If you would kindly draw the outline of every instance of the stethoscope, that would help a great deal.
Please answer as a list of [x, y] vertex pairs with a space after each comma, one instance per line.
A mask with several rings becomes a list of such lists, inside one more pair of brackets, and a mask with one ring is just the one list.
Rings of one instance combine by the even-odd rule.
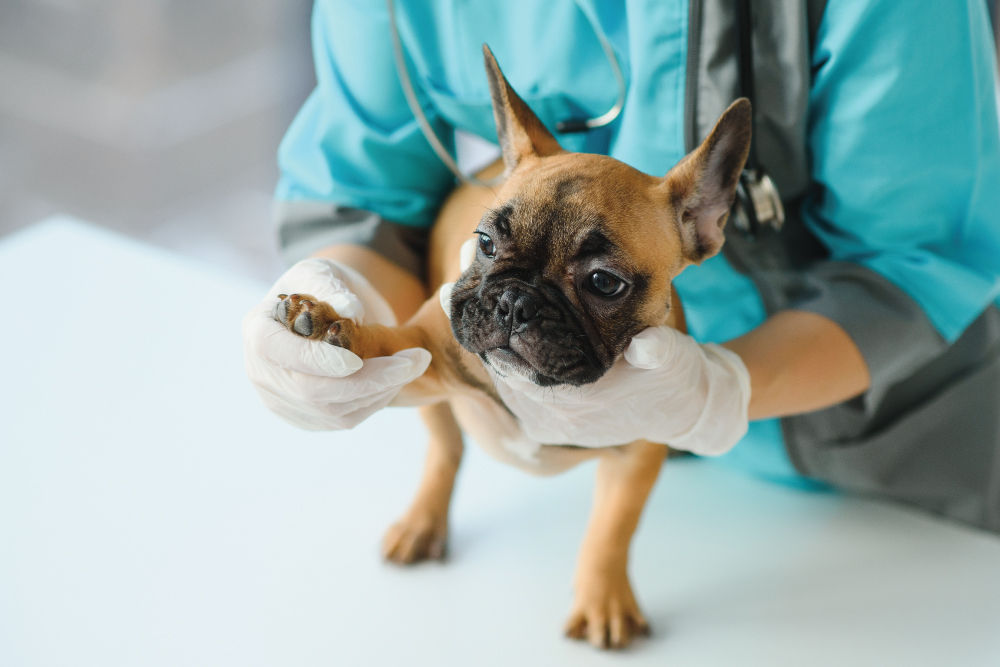
[[[785, 221], [785, 211], [778, 188], [759, 161], [756, 150], [757, 138], [756, 122], [751, 121], [754, 125], [748, 158], [737, 185], [736, 196], [731, 217], [734, 226], [750, 238], [756, 238], [761, 229], [767, 227], [779, 232]], [[741, 95], [750, 100], [756, 110], [754, 83], [751, 0], [738, 0], [736, 4], [738, 30], [738, 77]]]
[[[747, 165], [740, 177], [733, 212], [734, 225], [751, 236], [755, 236], [761, 226], [767, 225], [780, 230], [785, 218], [780, 195], [774, 183], [759, 162], [752, 142]], [[503, 174], [488, 183], [463, 173], [434, 131], [420, 105], [410, 78], [397, 25], [394, 0], [386, 0], [391, 33], [395, 65], [407, 104], [435, 154], [462, 183], [490, 187], [502, 180]], [[618, 58], [595, 16], [583, 6], [578, 4], [599, 41], [616, 80], [617, 97], [613, 105], [601, 115], [589, 118], [566, 119], [556, 122], [556, 131], [563, 134], [585, 132], [609, 125], [621, 115], [626, 98], [626, 83]], [[753, 101], [752, 33], [750, 19], [750, 0], [737, 0], [737, 20], [739, 24], [739, 77], [741, 94]]]

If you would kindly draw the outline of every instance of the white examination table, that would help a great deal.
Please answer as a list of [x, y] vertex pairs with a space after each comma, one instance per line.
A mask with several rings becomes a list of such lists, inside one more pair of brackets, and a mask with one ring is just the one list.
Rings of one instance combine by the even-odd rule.
[[239, 320], [266, 288], [71, 220], [53, 220], [0, 240], [0, 278], [4, 301], [0, 330], [0, 666], [367, 666], [808, 665], [1000, 666], [1000, 539], [887, 504], [772, 486], [702, 460], [669, 461], [656, 487], [633, 545], [631, 573], [635, 590], [655, 632], [623, 655], [601, 652], [561, 637], [577, 550], [589, 510], [593, 465], [550, 479], [532, 479], [469, 448], [453, 507], [450, 561], [402, 569], [381, 563], [377, 550], [382, 532], [406, 507], [420, 474], [425, 435], [413, 411], [387, 410], [347, 433], [306, 433], [286, 425], [261, 406], [243, 371]]

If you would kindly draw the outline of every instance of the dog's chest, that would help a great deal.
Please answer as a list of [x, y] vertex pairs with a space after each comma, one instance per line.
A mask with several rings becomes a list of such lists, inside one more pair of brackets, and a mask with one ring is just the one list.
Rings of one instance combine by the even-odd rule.
[[534, 474], [546, 475], [559, 473], [589, 458], [593, 458], [598, 450], [543, 445], [526, 437], [516, 419], [506, 410], [492, 399], [484, 395], [463, 395], [451, 398], [451, 405], [456, 418], [465, 433], [473, 438], [482, 449], [493, 458]]

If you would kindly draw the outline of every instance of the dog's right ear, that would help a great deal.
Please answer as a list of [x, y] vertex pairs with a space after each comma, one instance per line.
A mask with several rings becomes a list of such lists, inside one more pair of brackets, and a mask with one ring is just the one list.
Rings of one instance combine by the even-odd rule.
[[512, 171], [526, 156], [544, 156], [559, 153], [562, 149], [558, 142], [512, 88], [500, 69], [494, 56], [488, 46], [484, 43], [483, 51], [499, 141], [507, 172]]

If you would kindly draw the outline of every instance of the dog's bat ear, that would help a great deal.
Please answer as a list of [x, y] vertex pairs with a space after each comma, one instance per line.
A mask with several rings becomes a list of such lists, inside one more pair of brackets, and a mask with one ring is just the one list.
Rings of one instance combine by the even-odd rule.
[[751, 103], [745, 98], [739, 98], [726, 109], [709, 135], [700, 146], [686, 156], [668, 172], [664, 181], [679, 224], [685, 258], [696, 264], [716, 254], [724, 243], [723, 229], [733, 201], [738, 180], [749, 153], [751, 137]]
[[492, 101], [499, 142], [507, 171], [511, 171], [527, 156], [544, 156], [558, 153], [563, 150], [553, 136], [512, 88], [500, 69], [492, 52], [487, 45], [483, 43], [483, 52]]

